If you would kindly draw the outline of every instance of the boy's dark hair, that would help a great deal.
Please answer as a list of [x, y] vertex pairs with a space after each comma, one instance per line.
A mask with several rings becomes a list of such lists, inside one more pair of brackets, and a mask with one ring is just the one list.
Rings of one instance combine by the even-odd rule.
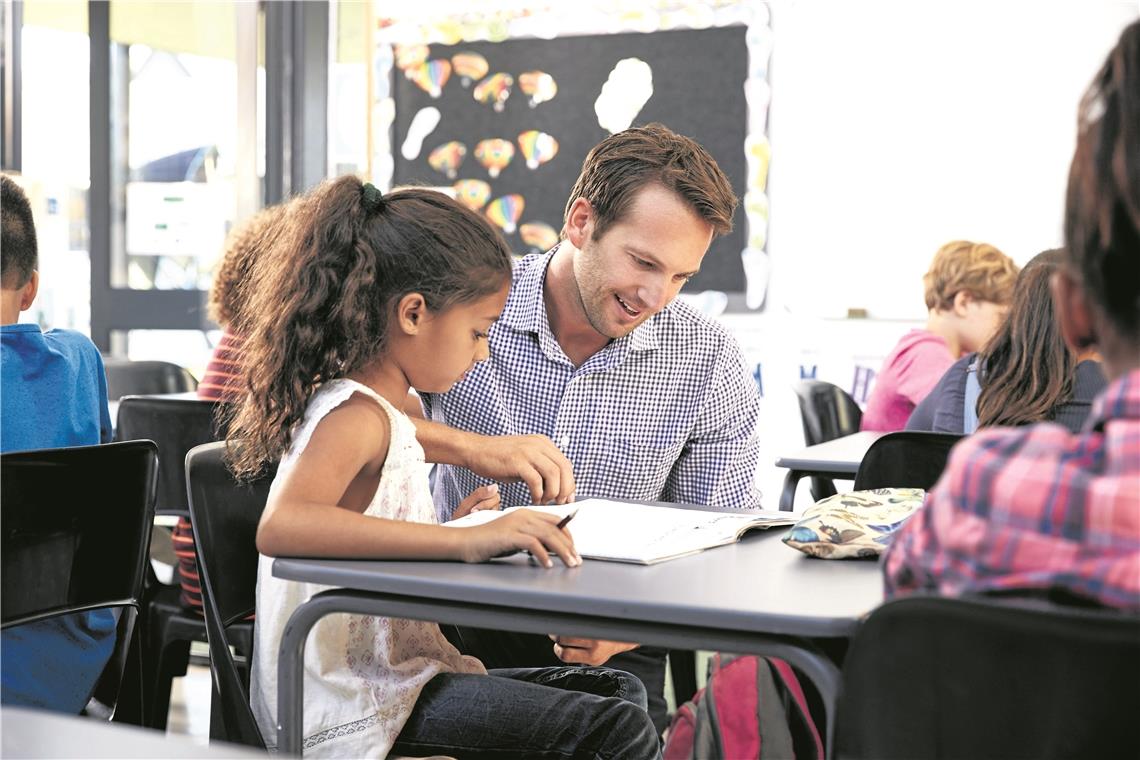
[[38, 266], [38, 253], [34, 220], [30, 204], [22, 188], [7, 175], [0, 175], [0, 257], [0, 279], [5, 289], [17, 289], [26, 284]]
[[1084, 289], [1124, 338], [1140, 338], [1140, 21], [1128, 26], [1083, 97], [1078, 111], [1078, 139], [1069, 174], [1064, 230], [1069, 259], [1081, 278]]
[[244, 308], [243, 327], [248, 330], [242, 364], [257, 370], [243, 372], [247, 391], [229, 423], [227, 439], [243, 441], [230, 452], [231, 465], [238, 477], [250, 477], [284, 453], [313, 393], [321, 383], [347, 375], [375, 361], [385, 350], [390, 317], [398, 300], [413, 291], [422, 295], [433, 313], [492, 294], [510, 282], [512, 266], [508, 246], [485, 218], [450, 197], [428, 189], [406, 188], [384, 196], [352, 175], [328, 181], [290, 204], [286, 226], [271, 255], [259, 265], [256, 286]]
[[737, 199], [727, 178], [707, 151], [692, 139], [678, 134], [658, 122], [646, 126], [628, 129], [606, 138], [590, 151], [567, 202], [563, 219], [568, 218], [573, 203], [579, 198], [585, 198], [592, 205], [595, 215], [593, 238], [599, 239], [609, 227], [622, 219], [639, 190], [649, 184], [656, 184], [672, 191], [688, 203], [693, 210], [720, 235], [730, 233]]

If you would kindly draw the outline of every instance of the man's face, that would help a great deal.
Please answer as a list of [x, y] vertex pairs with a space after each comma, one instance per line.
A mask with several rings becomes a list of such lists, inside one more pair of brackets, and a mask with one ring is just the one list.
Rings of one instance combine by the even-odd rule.
[[649, 185], [638, 191], [623, 218], [609, 227], [600, 239], [593, 236], [593, 211], [589, 208], [587, 221], [579, 228], [581, 242], [575, 242], [575, 230], [569, 230], [569, 237], [579, 250], [574, 262], [574, 274], [585, 316], [595, 331], [611, 339], [620, 338], [663, 309], [698, 270], [712, 238], [714, 229], [673, 192], [657, 185]]

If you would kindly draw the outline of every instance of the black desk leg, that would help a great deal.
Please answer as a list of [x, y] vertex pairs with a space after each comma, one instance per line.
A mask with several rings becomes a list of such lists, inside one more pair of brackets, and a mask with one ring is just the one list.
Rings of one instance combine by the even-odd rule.
[[793, 511], [795, 496], [799, 480], [809, 473], [798, 470], [790, 469], [785, 477], [784, 484], [779, 503], [779, 511]]

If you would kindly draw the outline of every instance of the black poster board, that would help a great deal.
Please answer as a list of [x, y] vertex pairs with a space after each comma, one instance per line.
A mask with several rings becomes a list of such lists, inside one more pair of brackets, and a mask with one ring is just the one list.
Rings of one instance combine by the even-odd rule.
[[[565, 202], [588, 151], [609, 133], [599, 125], [593, 106], [612, 69], [620, 60], [633, 57], [646, 62], [652, 69], [653, 93], [634, 121], [634, 126], [658, 121], [702, 144], [725, 171], [738, 197], [743, 198], [746, 188], [745, 142], [748, 112], [743, 90], [748, 61], [744, 26], [538, 39], [519, 39], [430, 46], [430, 59], [449, 59], [456, 53], [470, 51], [484, 55], [490, 67], [488, 74], [509, 72], [516, 81], [501, 113], [472, 97], [477, 81], [464, 88], [454, 71], [436, 99], [393, 68], [391, 90], [396, 105], [392, 139], [394, 159], [393, 184], [451, 185], [458, 179], [479, 179], [492, 185], [492, 200], [513, 192], [524, 196], [526, 204], [519, 223], [542, 221], [560, 230]], [[686, 287], [687, 291], [717, 290], [741, 294], [746, 287], [740, 255], [746, 244], [747, 226], [744, 211], [738, 207], [732, 234], [715, 239], [699, 274]], [[556, 157], [532, 171], [518, 153], [517, 135], [533, 128], [553, 135], [560, 143]], [[442, 117], [414, 161], [405, 160], [400, 151], [415, 113], [428, 105], [438, 108]], [[488, 137], [515, 141], [516, 156], [495, 179], [473, 156], [475, 144]], [[557, 81], [557, 96], [532, 108], [518, 85], [518, 74], [534, 70], [546, 71]], [[428, 156], [433, 148], [452, 140], [463, 142], [469, 151], [454, 180], [429, 166]], [[532, 252], [517, 233], [506, 236], [513, 250], [520, 253]]]

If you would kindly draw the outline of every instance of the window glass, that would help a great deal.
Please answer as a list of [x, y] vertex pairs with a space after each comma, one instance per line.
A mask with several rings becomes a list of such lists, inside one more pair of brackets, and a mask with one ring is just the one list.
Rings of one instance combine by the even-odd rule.
[[21, 33], [22, 175], [19, 179], [29, 198], [35, 219], [39, 248], [40, 290], [32, 309], [20, 316], [22, 321], [37, 322], [46, 327], [68, 328], [90, 333], [90, 266], [87, 209], [90, 159], [89, 120], [89, 53], [85, 2], [51, 2], [26, 0]]

